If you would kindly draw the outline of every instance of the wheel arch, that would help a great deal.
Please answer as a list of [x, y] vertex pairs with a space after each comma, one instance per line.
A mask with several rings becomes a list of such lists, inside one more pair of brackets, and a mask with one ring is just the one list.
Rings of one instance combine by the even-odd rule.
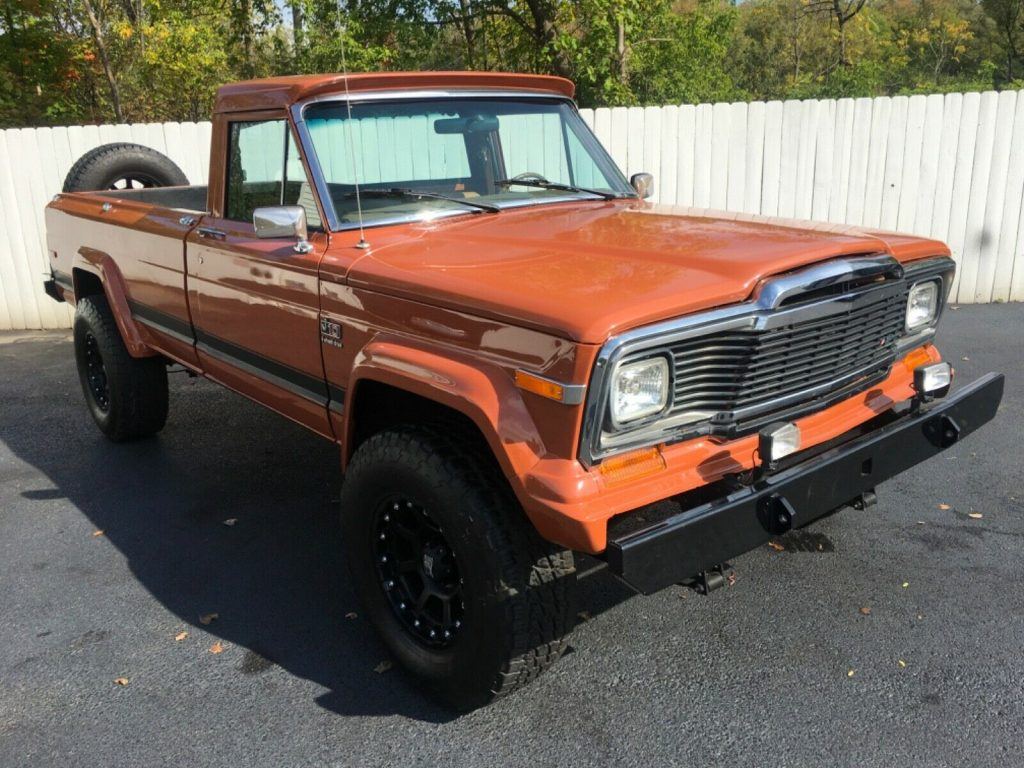
[[138, 326], [131, 313], [124, 279], [114, 260], [108, 254], [86, 247], [79, 249], [72, 272], [72, 278], [76, 303], [82, 298], [92, 295], [104, 295], [110, 307], [123, 340], [130, 355], [137, 358], [151, 357], [157, 354], [143, 339]]
[[500, 367], [398, 342], [371, 342], [358, 354], [346, 395], [342, 450], [342, 463], [345, 468], [359, 444], [382, 428], [400, 423], [419, 422], [449, 418], [466, 427], [471, 427], [493, 457], [521, 501], [525, 501], [524, 477], [545, 453], [545, 447], [512, 377]]

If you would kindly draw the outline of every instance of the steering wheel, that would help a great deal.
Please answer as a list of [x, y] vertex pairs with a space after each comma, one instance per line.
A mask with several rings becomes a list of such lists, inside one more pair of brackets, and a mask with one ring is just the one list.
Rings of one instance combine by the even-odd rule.
[[511, 181], [535, 181], [544, 183], [548, 183], [548, 180], [542, 174], [531, 171], [527, 171], [513, 176]]

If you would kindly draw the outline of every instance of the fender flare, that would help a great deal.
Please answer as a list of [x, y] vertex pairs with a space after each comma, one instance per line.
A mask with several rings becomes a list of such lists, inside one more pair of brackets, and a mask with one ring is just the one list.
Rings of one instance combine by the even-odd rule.
[[529, 470], [546, 455], [546, 449], [518, 389], [507, 372], [498, 366], [456, 354], [393, 340], [375, 340], [366, 345], [356, 357], [346, 395], [342, 464], [346, 468], [352, 453], [355, 419], [355, 397], [361, 382], [372, 381], [393, 386], [450, 408], [469, 418], [481, 432], [521, 502], [528, 500], [523, 480]]
[[125, 282], [120, 270], [110, 255], [89, 247], [80, 247], [73, 265], [72, 275], [76, 302], [81, 295], [78, 275], [83, 271], [98, 277], [130, 357], [138, 358], [151, 357], [157, 354], [143, 339], [138, 325], [134, 319], [127, 298]]

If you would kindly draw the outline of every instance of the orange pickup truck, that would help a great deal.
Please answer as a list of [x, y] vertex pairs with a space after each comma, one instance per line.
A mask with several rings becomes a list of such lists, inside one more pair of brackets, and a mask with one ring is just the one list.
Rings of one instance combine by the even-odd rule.
[[1002, 396], [1003, 376], [992, 373], [947, 398], [954, 372], [931, 343], [956, 267], [942, 243], [901, 235], [656, 205], [647, 201], [654, 179], [646, 173], [627, 181], [574, 108], [572, 83], [554, 77], [482, 73], [398, 73], [288, 77], [226, 85], [218, 93], [213, 121], [209, 187], [187, 186], [167, 158], [137, 145], [108, 145], [83, 156], [46, 212], [52, 297], [75, 305], [74, 348], [85, 398], [98, 427], [115, 442], [154, 435], [168, 414], [167, 365], [179, 364], [276, 411], [339, 444], [344, 478], [341, 503], [344, 555], [366, 613], [397, 660], [454, 707], [476, 707], [526, 684], [560, 656], [576, 618], [574, 553], [588, 553], [641, 593], [684, 582], [706, 592], [722, 584], [725, 561], [840, 508], [869, 506], [878, 483], [946, 449], [993, 417]]

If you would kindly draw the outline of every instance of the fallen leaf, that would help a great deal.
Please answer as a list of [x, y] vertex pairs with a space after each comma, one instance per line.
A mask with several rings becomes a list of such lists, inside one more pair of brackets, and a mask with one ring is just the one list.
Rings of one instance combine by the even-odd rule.
[[237, 518], [229, 518], [225, 520], [224, 519], [223, 524], [226, 526], [234, 526], [237, 522]]
[[951, 509], [951, 505], [943, 503], [940, 503], [938, 506], [939, 509], [944, 511], [949, 510]]
[[224, 648], [221, 642], [217, 641], [209, 648], [209, 652], [213, 654], [219, 654], [223, 652]]
[[102, 536], [104, 535], [104, 531], [101, 529], [97, 530], [95, 530], [92, 534], [93, 537], [97, 537]]
[[345, 618], [351, 620], [355, 620], [358, 616], [357, 612], [352, 611], [345, 614]]
[[901, 659], [898, 659], [898, 664], [901, 668], [905, 668], [907, 665], [905, 661]]
[[127, 686], [129, 683], [129, 678], [125, 677], [118, 677], [113, 681], [116, 685], [121, 686]]
[[863, 615], [870, 615], [871, 613], [871, 608], [867, 606], [866, 606], [859, 608], [859, 612]]
[[855, 670], [854, 669], [850, 669], [849, 671], [848, 669], [847, 676], [848, 678], [852, 678], [855, 674]]
[[768, 546], [776, 551], [784, 551], [785, 547], [781, 544], [775, 541], [769, 541]]
[[972, 519], [981, 519], [983, 518], [983, 514], [978, 512], [970, 512], [972, 513], [968, 513], [968, 517]]
[[735, 585], [737, 578], [736, 572], [732, 571], [727, 575], [727, 583], [730, 587]]
[[375, 673], [381, 674], [391, 670], [393, 666], [392, 662], [388, 660], [384, 660], [379, 663], [374, 669]]
[[901, 586], [905, 589], [909, 587], [910, 586], [909, 582], [903, 582]]
[[213, 621], [219, 619], [219, 614], [215, 612], [211, 613], [200, 615], [199, 620], [201, 624], [205, 625], [209, 625]]
[[189, 634], [187, 631], [181, 631], [174, 637], [175, 641], [180, 642], [187, 638]]

